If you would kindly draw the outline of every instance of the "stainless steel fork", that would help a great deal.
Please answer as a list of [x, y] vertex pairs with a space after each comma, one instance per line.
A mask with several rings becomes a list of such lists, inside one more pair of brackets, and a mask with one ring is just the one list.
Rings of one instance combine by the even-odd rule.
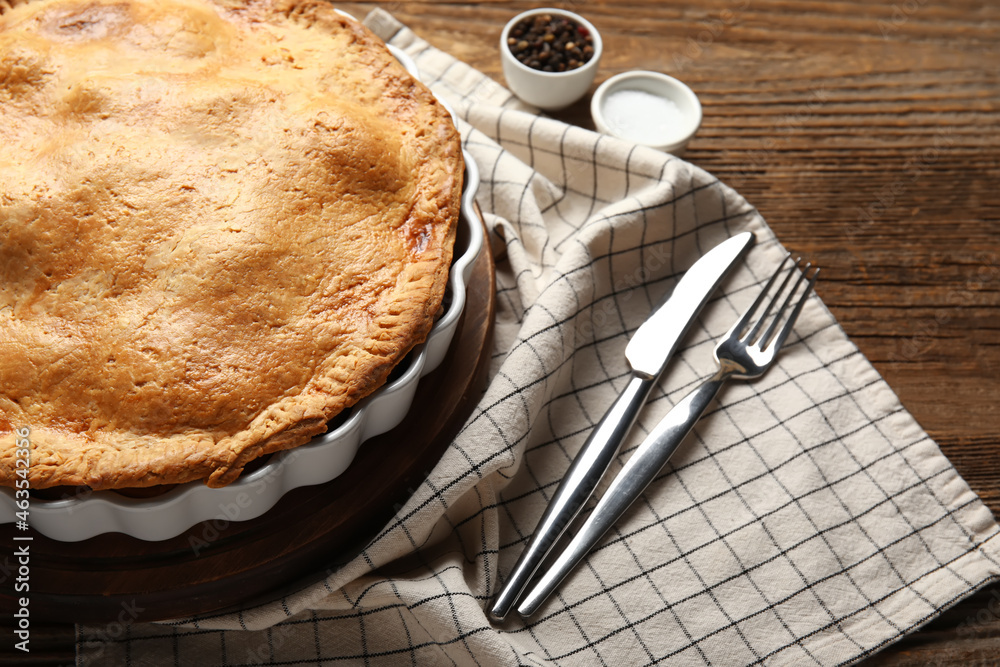
[[[774, 285], [784, 271], [790, 256], [786, 256], [755, 301], [716, 346], [715, 357], [720, 369], [714, 375], [680, 401], [655, 427], [630, 457], [572, 541], [524, 599], [518, 608], [518, 613], [525, 617], [533, 614], [563, 579], [600, 539], [642, 492], [663, 467], [728, 379], [749, 379], [761, 376], [770, 366], [790, 332], [815, 282], [819, 269], [797, 260], [787, 272], [776, 292], [768, 299]], [[786, 288], [797, 273], [798, 278], [786, 294]], [[766, 300], [766, 305], [760, 315], [755, 315]], [[779, 301], [780, 306], [775, 312], [771, 312]], [[801, 291], [793, 306], [793, 298]]]

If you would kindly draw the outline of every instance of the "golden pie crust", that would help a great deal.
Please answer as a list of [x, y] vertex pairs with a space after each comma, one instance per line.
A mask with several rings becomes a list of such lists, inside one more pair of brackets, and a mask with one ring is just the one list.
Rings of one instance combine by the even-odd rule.
[[84, 484], [94, 489], [139, 487], [203, 479], [212, 487], [232, 483], [247, 463], [264, 454], [300, 445], [325, 430], [327, 421], [383, 384], [391, 369], [428, 334], [443, 298], [457, 223], [463, 166], [459, 138], [447, 113], [425, 87], [408, 75], [376, 36], [319, 0], [33, 0], [0, 4], [0, 484], [15, 485], [15, 428], [31, 427], [31, 488]]

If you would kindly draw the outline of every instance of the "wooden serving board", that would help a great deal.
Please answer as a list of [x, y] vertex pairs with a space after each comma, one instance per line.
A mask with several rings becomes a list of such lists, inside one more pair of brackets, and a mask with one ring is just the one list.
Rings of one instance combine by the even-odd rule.
[[[151, 543], [115, 532], [77, 542], [64, 544], [30, 531], [30, 606], [32, 623], [93, 623], [119, 620], [123, 612], [142, 609], [130, 621], [146, 622], [238, 608], [270, 600], [319, 580], [358, 554], [430, 472], [481, 396], [488, 370], [495, 303], [494, 268], [488, 241], [472, 269], [465, 307], [448, 354], [437, 369], [420, 380], [419, 390], [405, 420], [393, 431], [363, 442], [350, 468], [329, 483], [292, 490], [264, 515], [250, 521], [201, 523], [174, 538]], [[0, 526], [0, 564], [17, 562], [12, 550], [26, 542], [14, 542], [14, 523]], [[0, 592], [0, 613], [9, 618], [20, 595], [6, 584]]]

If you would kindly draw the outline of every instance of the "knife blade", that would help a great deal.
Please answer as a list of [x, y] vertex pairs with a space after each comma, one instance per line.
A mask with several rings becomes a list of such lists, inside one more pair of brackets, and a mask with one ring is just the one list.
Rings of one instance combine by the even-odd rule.
[[516, 603], [534, 574], [592, 494], [618, 452], [621, 442], [625, 439], [652, 389], [684, 335], [710, 296], [735, 264], [755, 242], [753, 232], [743, 232], [719, 244], [697, 261], [678, 282], [669, 298], [659, 306], [635, 332], [627, 345], [625, 355], [632, 371], [626, 388], [594, 429], [575, 458], [545, 511], [535, 531], [488, 612], [493, 621], [502, 621]]

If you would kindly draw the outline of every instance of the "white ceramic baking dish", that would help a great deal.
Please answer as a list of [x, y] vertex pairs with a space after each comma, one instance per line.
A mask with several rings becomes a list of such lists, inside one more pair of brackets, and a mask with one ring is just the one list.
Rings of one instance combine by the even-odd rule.
[[[435, 369], [446, 355], [466, 302], [466, 287], [473, 266], [484, 245], [482, 227], [472, 204], [479, 184], [479, 170], [469, 154], [464, 152], [465, 173], [458, 240], [451, 269], [444, 313], [434, 325], [425, 343], [410, 353], [386, 384], [338, 418], [336, 428], [305, 445], [273, 455], [267, 463], [224, 488], [211, 489], [199, 481], [176, 486], [165, 493], [147, 498], [130, 497], [114, 491], [84, 491], [57, 500], [30, 498], [27, 520], [33, 529], [50, 538], [71, 543], [105, 533], [119, 532], [147, 541], [170, 539], [201, 522], [213, 520], [242, 521], [257, 518], [274, 506], [286, 492], [296, 488], [329, 482], [344, 472], [365, 440], [386, 432], [398, 425], [408, 412], [421, 377]], [[0, 523], [12, 523], [20, 519], [13, 489], [4, 488], [0, 490]], [[390, 45], [390, 50], [415, 77], [420, 75], [410, 57]]]
[[[148, 498], [127, 497], [115, 491], [85, 491], [71, 497], [54, 500], [32, 498], [28, 508], [29, 526], [48, 537], [69, 543], [109, 532], [124, 533], [143, 540], [161, 540], [176, 536], [200, 522], [212, 520], [241, 521], [258, 517], [275, 505], [290, 489], [329, 482], [344, 472], [365, 440], [390, 430], [400, 423], [410, 408], [420, 378], [436, 368], [446, 355], [466, 302], [466, 287], [472, 267], [484, 244], [482, 228], [472, 205], [479, 182], [478, 168], [466, 152], [459, 243], [451, 269], [445, 311], [434, 326], [426, 342], [412, 352], [402, 363], [403, 372], [351, 409], [346, 419], [331, 431], [302, 446], [273, 455], [267, 463], [224, 488], [209, 488], [199, 481], [176, 486], [164, 494]], [[4, 488], [0, 490], [0, 524], [18, 521], [13, 489]]]

